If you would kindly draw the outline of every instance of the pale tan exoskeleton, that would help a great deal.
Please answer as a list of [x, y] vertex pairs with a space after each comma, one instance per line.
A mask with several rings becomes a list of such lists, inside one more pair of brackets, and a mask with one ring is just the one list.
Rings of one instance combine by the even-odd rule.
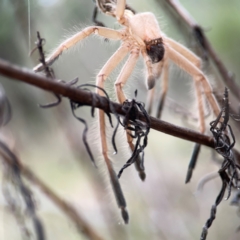
[[[209, 104], [216, 116], [219, 114], [219, 107], [212, 93], [212, 90], [207, 78], [201, 70], [201, 60], [193, 53], [185, 47], [173, 40], [167, 37], [161, 30], [155, 16], [149, 12], [134, 14], [131, 10], [126, 7], [126, 0], [97, 0], [98, 7], [106, 14], [110, 15], [116, 18], [123, 28], [119, 30], [115, 30], [103, 27], [91, 26], [86, 28], [69, 38], [59, 45], [53, 53], [47, 58], [46, 62], [50, 64], [59, 57], [60, 54], [73, 46], [80, 41], [92, 34], [96, 34], [104, 38], [121, 41], [121, 45], [105, 64], [96, 77], [96, 85], [104, 89], [104, 83], [108, 76], [125, 57], [129, 55], [115, 82], [115, 89], [119, 103], [123, 103], [126, 99], [122, 88], [129, 78], [141, 54], [144, 59], [147, 71], [147, 85], [148, 89], [153, 89], [156, 80], [162, 72], [164, 82], [161, 97], [163, 103], [167, 91], [168, 71], [169, 59], [186, 72], [193, 77], [198, 107], [198, 111], [200, 126], [200, 132], [205, 133], [203, 98], [202, 93], [204, 93]], [[99, 120], [101, 139], [101, 148], [107, 167], [119, 208], [122, 210], [122, 215], [125, 222], [128, 223], [128, 215], [126, 209], [126, 204], [117, 178], [108, 155], [108, 150], [106, 138], [105, 120], [103, 111], [99, 109]], [[129, 146], [133, 150], [134, 146], [131, 137], [127, 134]], [[33, 69], [39, 72], [43, 67], [39, 65]], [[97, 94], [104, 95], [101, 91], [97, 90]]]

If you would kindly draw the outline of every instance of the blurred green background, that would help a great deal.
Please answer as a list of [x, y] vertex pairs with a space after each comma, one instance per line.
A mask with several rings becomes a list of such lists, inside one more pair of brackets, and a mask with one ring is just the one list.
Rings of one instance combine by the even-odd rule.
[[[216, 179], [208, 183], [202, 192], [196, 192], [197, 182], [207, 173], [218, 170], [218, 166], [212, 161], [211, 150], [203, 147], [192, 181], [189, 185], [184, 184], [187, 167], [194, 144], [151, 130], [148, 145], [145, 152], [145, 163], [147, 178], [145, 182], [141, 182], [133, 166], [129, 167], [123, 174], [120, 180], [127, 202], [131, 222], [127, 225], [123, 224], [109, 185], [107, 174], [99, 149], [99, 136], [97, 128], [97, 118], [90, 118], [90, 109], [86, 107], [79, 110], [78, 114], [88, 120], [89, 127], [88, 140], [98, 165], [98, 169], [93, 168], [82, 142], [83, 126], [71, 114], [68, 100], [64, 99], [61, 105], [55, 108], [45, 109], [38, 108], [38, 103], [43, 104], [54, 100], [51, 94], [25, 84], [0, 77], [0, 82], [4, 87], [12, 106], [13, 116], [7, 128], [3, 129], [3, 133], [14, 148], [24, 164], [28, 166], [49, 186], [59, 195], [76, 207], [93, 228], [105, 239], [162, 239], [166, 240], [179, 239], [199, 239], [202, 228], [209, 216], [211, 207], [221, 187], [220, 179]], [[36, 31], [40, 31], [42, 37], [46, 39], [45, 50], [47, 54], [63, 40], [86, 26], [92, 25], [94, 2], [89, 0], [38, 0], [32, 1], [0, 0], [0, 57], [23, 67], [31, 68], [37, 64], [38, 56], [36, 52], [30, 57], [29, 52], [33, 49], [36, 38]], [[240, 0], [206, 0], [198, 1], [180, 0], [182, 4], [203, 28], [212, 45], [238, 83], [240, 75]], [[59, 58], [54, 67], [56, 77], [68, 81], [78, 76], [80, 83], [94, 83], [96, 74], [119, 45], [119, 42], [111, 42], [90, 36], [87, 40]], [[47, 239], [86, 239], [84, 235], [78, 233], [73, 223], [47, 198], [36, 188], [29, 183], [34, 194], [39, 216], [44, 223]], [[140, 1], [132, 0], [127, 2], [138, 12], [150, 11], [155, 14], [163, 31], [169, 36], [193, 49], [195, 42], [172, 17], [156, 0]], [[209, 231], [208, 239], [239, 239], [240, 235], [235, 232], [240, 223], [237, 213], [237, 208], [229, 206], [229, 201], [223, 201], [218, 208], [217, 217]], [[170, 77], [169, 96], [194, 113], [195, 109], [192, 85], [189, 77], [176, 67], [172, 65]], [[0, 239], [22, 239], [19, 227], [8, 209], [4, 196], [0, 192]], [[147, 94], [141, 60], [125, 87], [125, 93], [132, 99], [137, 85], [139, 91], [138, 99], [145, 102]], [[117, 157], [112, 155], [113, 149], [109, 150], [117, 173], [130, 156], [126, 145], [124, 133], [121, 129], [118, 133], [117, 145], [119, 150]], [[162, 118], [164, 120], [179, 125], [197, 129], [197, 123], [185, 121], [166, 106]], [[99, 14], [99, 20], [111, 28], [117, 29], [118, 25], [115, 19]], [[105, 87], [115, 100], [113, 84], [120, 67], [111, 76]], [[220, 78], [210, 69], [206, 66], [212, 80]], [[26, 215], [28, 227], [32, 229], [31, 222]], [[108, 133], [110, 138], [112, 129], [109, 127]], [[1, 164], [1, 173], [5, 168]]]

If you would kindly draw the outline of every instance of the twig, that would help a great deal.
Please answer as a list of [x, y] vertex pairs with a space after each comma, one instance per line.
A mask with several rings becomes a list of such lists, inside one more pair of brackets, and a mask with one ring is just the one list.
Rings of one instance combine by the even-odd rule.
[[[25, 68], [21, 68], [6, 61], [0, 59], [0, 74], [15, 80], [24, 82], [35, 86], [48, 91], [53, 92], [66, 97], [76, 102], [78, 102], [84, 105], [92, 106], [93, 103], [92, 98], [94, 94], [94, 100], [95, 106], [93, 107], [99, 108], [107, 112], [112, 112], [109, 107], [109, 103], [107, 98], [99, 96], [98, 94], [88, 92], [68, 85], [59, 81], [53, 81], [45, 77], [35, 73], [30, 70]], [[167, 122], [150, 117], [151, 124], [151, 128], [173, 136], [178, 137], [190, 141], [199, 143], [213, 148], [214, 146], [213, 139], [209, 136], [204, 135], [195, 131], [181, 127], [176, 126]], [[112, 102], [112, 106], [115, 110], [115, 112], [121, 115], [125, 115], [125, 111], [120, 104]], [[144, 115], [140, 113], [139, 118], [142, 122], [146, 122]]]
[[[12, 167], [13, 164], [17, 164], [18, 169], [19, 169], [24, 177], [28, 179], [31, 183], [35, 185], [52, 201], [73, 221], [76, 225], [78, 230], [82, 232], [88, 239], [95, 240], [103, 240], [90, 226], [80, 215], [75, 208], [68, 203], [62, 199], [40, 180], [32, 171], [21, 163], [20, 162], [15, 154], [10, 150], [6, 144], [2, 143], [1, 144], [5, 147], [3, 148], [9, 150], [6, 152], [10, 152], [12, 156], [11, 157], [4, 151], [0, 148], [1, 153], [4, 157], [2, 158], [6, 163]], [[11, 158], [13, 158], [17, 159], [16, 163], [12, 162]]]
[[[40, 37], [40, 32], [37, 31], [37, 42], [35, 42], [36, 46], [36, 47], [32, 52], [38, 49], [39, 57], [40, 55], [39, 61], [43, 66], [43, 70], [45, 74], [46, 77], [49, 78], [54, 79], [55, 77], [53, 69], [49, 67], [46, 63], [44, 49], [43, 51], [43, 46], [45, 42], [45, 39]], [[58, 106], [61, 102], [61, 98], [59, 95], [55, 94], [54, 95], [57, 101], [43, 105], [41, 104], [38, 105], [43, 108], [48, 108]]]
[[178, 0], [157, 0], [157, 2], [166, 4], [171, 10], [170, 12], [174, 12], [175, 16], [177, 15], [188, 27], [190, 27], [196, 40], [201, 47], [208, 55], [212, 59], [222, 78], [227, 87], [228, 87], [238, 100], [239, 102], [240, 100], [240, 89], [227, 69], [217, 54], [209, 41], [206, 36], [202, 28], [195, 20], [186, 9], [182, 6]]
[[[73, 87], [63, 83], [59, 80], [60, 81], [52, 81], [52, 80], [35, 73], [28, 69], [19, 67], [1, 59], [0, 60], [0, 74], [14, 80], [21, 81], [35, 86], [42, 89], [67, 97], [72, 100], [80, 103], [84, 105], [92, 106], [93, 102], [92, 99], [94, 95], [95, 108], [99, 108], [107, 112], [113, 112], [109, 107], [109, 101], [107, 98], [99, 96], [98, 94], [92, 93], [79, 89]], [[177, 137], [186, 140], [201, 144], [209, 147], [214, 148], [214, 142], [212, 137], [202, 134], [193, 130], [177, 126], [167, 122], [157, 119], [153, 117], [149, 117], [151, 124], [151, 128], [169, 135]], [[116, 113], [124, 116], [125, 112], [121, 105], [113, 102], [111, 102], [112, 107]], [[143, 114], [139, 113], [139, 120], [146, 123], [146, 120]], [[236, 154], [237, 159], [240, 159], [240, 153], [234, 149], [234, 153]]]

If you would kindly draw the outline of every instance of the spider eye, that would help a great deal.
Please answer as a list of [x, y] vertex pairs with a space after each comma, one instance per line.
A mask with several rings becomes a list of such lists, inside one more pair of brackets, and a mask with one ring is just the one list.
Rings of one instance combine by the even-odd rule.
[[146, 42], [146, 47], [147, 53], [151, 59], [152, 61], [152, 63], [156, 63], [160, 62], [163, 58], [165, 51], [164, 46], [161, 38], [153, 40]]

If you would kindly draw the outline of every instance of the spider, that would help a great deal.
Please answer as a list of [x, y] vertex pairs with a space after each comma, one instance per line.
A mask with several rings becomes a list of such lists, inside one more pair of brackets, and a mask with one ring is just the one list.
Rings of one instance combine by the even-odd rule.
[[[65, 51], [92, 34], [96, 34], [106, 39], [121, 41], [121, 45], [105, 64], [96, 77], [96, 85], [100, 88], [104, 88], [104, 83], [110, 74], [128, 54], [128, 58], [118, 76], [115, 82], [115, 91], [119, 102], [123, 104], [126, 99], [125, 95], [123, 91], [123, 87], [129, 78], [141, 54], [146, 65], [147, 73], [146, 85], [148, 89], [153, 89], [156, 81], [163, 71], [163, 87], [161, 95], [161, 100], [160, 109], [163, 104], [167, 90], [168, 74], [169, 60], [173, 62], [186, 72], [192, 76], [194, 83], [198, 105], [198, 113], [201, 133], [205, 133], [204, 113], [202, 93], [204, 93], [215, 115], [218, 116], [220, 111], [217, 102], [212, 94], [212, 90], [207, 78], [200, 69], [201, 61], [196, 55], [186, 48], [164, 34], [161, 30], [154, 14], [147, 12], [135, 14], [133, 10], [126, 5], [126, 0], [96, 0], [98, 8], [104, 13], [117, 19], [118, 23], [124, 27], [119, 30], [115, 30], [100, 26], [93, 26], [87, 27], [66, 40], [57, 47], [55, 51], [46, 59], [46, 64], [51, 64]], [[106, 137], [105, 120], [103, 111], [99, 109], [99, 124], [101, 143], [101, 148], [104, 159], [106, 163], [115, 196], [119, 207], [122, 211], [122, 215], [126, 224], [128, 221], [128, 216], [126, 208], [126, 203], [123, 196], [122, 191], [115, 172], [112, 166], [108, 153], [108, 149]], [[132, 151], [134, 150], [134, 144], [128, 129], [127, 132], [127, 140]], [[36, 71], [41, 71], [43, 66], [40, 64], [33, 69]], [[97, 89], [97, 94], [104, 96], [101, 90]]]

